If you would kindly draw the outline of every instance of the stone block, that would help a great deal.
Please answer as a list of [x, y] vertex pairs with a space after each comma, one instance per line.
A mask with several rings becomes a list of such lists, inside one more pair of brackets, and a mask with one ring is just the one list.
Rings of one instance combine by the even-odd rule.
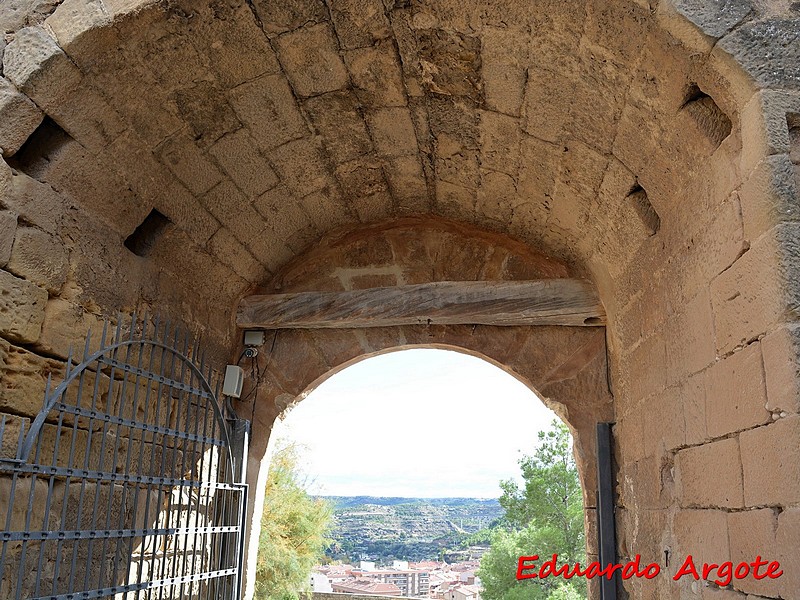
[[800, 501], [800, 446], [797, 442], [800, 438], [800, 415], [790, 415], [771, 424], [743, 432], [739, 435], [744, 477], [744, 498], [746, 506], [781, 505], [790, 505]]
[[163, 164], [194, 194], [203, 194], [223, 180], [223, 174], [207, 159], [189, 136], [179, 133], [167, 139], [157, 150], [157, 155]]
[[203, 197], [202, 202], [205, 208], [215, 217], [246, 247], [261, 264], [268, 265], [277, 258], [281, 260], [287, 260], [289, 251], [273, 236], [266, 234], [269, 226], [253, 207], [230, 182], [224, 182]]
[[[166, 189], [170, 189], [173, 183], [178, 183], [176, 178], [170, 171], [154, 154], [152, 147], [149, 143], [139, 137], [136, 131], [128, 130], [118, 137], [101, 152], [103, 160], [123, 176], [134, 193], [144, 202], [157, 203], [161, 202]], [[181, 157], [179, 152], [172, 158], [179, 162], [186, 159]]]
[[391, 28], [385, 12], [384, 5], [380, 0], [331, 0], [330, 5], [331, 15], [338, 39], [344, 49], [365, 48], [373, 45], [376, 41], [388, 38], [391, 34]]
[[785, 19], [772, 17], [767, 19], [745, 23], [721, 39], [713, 52], [723, 52], [729, 54], [736, 64], [740, 65], [749, 75], [758, 88], [773, 87], [791, 88], [796, 89], [800, 88], [800, 19]]
[[18, 91], [8, 80], [0, 77], [0, 123], [4, 124], [0, 132], [0, 148], [3, 156], [10, 156], [14, 155], [43, 120], [45, 114], [29, 99]]
[[344, 88], [349, 82], [347, 70], [338, 52], [337, 41], [330, 25], [327, 22], [286, 33], [277, 38], [277, 46], [279, 58], [296, 93], [302, 97], [309, 97]]
[[708, 371], [706, 391], [706, 407], [707, 429], [709, 437], [718, 437], [769, 422], [770, 414], [766, 408], [767, 399], [760, 343], [753, 343], [714, 364]]
[[191, 40], [197, 49], [208, 56], [211, 68], [225, 88], [232, 88], [265, 74], [276, 74], [280, 72], [280, 65], [266, 35], [253, 18], [250, 6], [244, 4], [233, 9], [233, 16], [226, 19], [216, 18], [217, 7], [208, 7], [212, 12], [202, 25], [206, 26]]
[[336, 177], [341, 187], [344, 197], [349, 199], [369, 196], [378, 192], [386, 192], [388, 188], [384, 175], [381, 161], [375, 158], [364, 157], [338, 166], [335, 172]]
[[518, 119], [502, 114], [483, 110], [480, 114], [480, 124], [482, 155], [481, 167], [502, 172], [516, 178], [518, 174], [521, 148], [521, 136]]
[[262, 194], [278, 184], [278, 178], [268, 161], [259, 151], [254, 141], [245, 128], [222, 137], [215, 145], [210, 148], [209, 152], [232, 180], [246, 195], [253, 197]]
[[695, 565], [705, 562], [718, 564], [730, 560], [730, 550], [728, 540], [728, 521], [726, 512], [719, 510], [679, 510], [674, 517], [674, 533], [677, 547], [673, 551], [673, 557], [670, 573], [673, 574], [687, 555], [692, 555]]
[[490, 27], [485, 27], [482, 32], [482, 47], [481, 54], [484, 91], [487, 107], [494, 111], [513, 116], [519, 116], [524, 96], [528, 53], [527, 45], [520, 46], [520, 36], [525, 34], [509, 29]]
[[208, 242], [209, 252], [218, 258], [244, 279], [253, 284], [258, 284], [264, 281], [266, 277], [266, 270], [236, 238], [229, 230], [223, 227], [218, 230]]
[[783, 326], [767, 334], [761, 341], [767, 392], [766, 409], [772, 412], [779, 413], [785, 412], [792, 413], [800, 413], [800, 364], [798, 364], [798, 354], [800, 354], [800, 329], [795, 326]]
[[755, 166], [767, 156], [790, 153], [791, 147], [787, 122], [787, 113], [800, 113], [800, 97], [794, 94], [776, 90], [761, 90], [754, 95], [741, 111], [742, 150], [740, 168], [742, 173], [749, 174]]
[[338, 196], [326, 189], [314, 192], [300, 199], [302, 208], [318, 231], [327, 231], [334, 227], [350, 223], [355, 219], [349, 207]]
[[563, 90], [572, 88], [573, 84], [564, 74], [555, 73], [538, 66], [530, 69], [529, 68], [522, 111], [522, 121], [524, 131], [531, 136], [544, 141], [554, 143], [560, 143], [562, 136], [562, 132], [569, 114], [559, 104], [551, 101], [555, 97]]
[[88, 31], [110, 24], [111, 16], [106, 10], [101, 0], [64, 0], [53, 13], [45, 20], [45, 24], [52, 31], [61, 47], [67, 49], [80, 37]]
[[6, 269], [18, 276], [46, 289], [52, 294], [57, 294], [66, 280], [68, 268], [68, 254], [60, 239], [50, 234], [38, 229], [30, 227], [20, 227], [17, 231], [10, 257]]
[[283, 75], [266, 75], [242, 84], [229, 92], [230, 101], [241, 121], [247, 125], [253, 137], [261, 147], [268, 150], [308, 134], [308, 128], [298, 108], [292, 91]]
[[772, 324], [783, 321], [790, 312], [792, 306], [798, 306], [797, 276], [794, 272], [800, 258], [800, 245], [796, 242], [798, 226], [794, 224], [783, 224], [762, 236], [727, 270], [715, 278], [711, 283], [712, 304], [714, 315], [717, 352], [721, 354], [729, 352], [737, 346], [754, 339], [769, 329]]
[[167, 185], [163, 194], [154, 202], [154, 206], [192, 239], [196, 243], [203, 246], [218, 229], [220, 224], [201, 204], [199, 200], [193, 195], [178, 181], [172, 180]]
[[795, 166], [791, 163], [788, 153], [765, 157], [756, 167], [739, 191], [745, 237], [752, 242], [758, 239], [762, 234], [781, 222], [800, 220], [800, 191], [795, 180]]
[[277, 237], [282, 240], [294, 251], [304, 250], [309, 243], [319, 238], [319, 233], [306, 213], [300, 207], [300, 203], [284, 185], [279, 185], [258, 197], [254, 202], [254, 206]]
[[42, 27], [27, 27], [16, 32], [14, 39], [7, 47], [3, 56], [3, 74], [22, 92], [35, 102], [37, 106], [48, 112], [66, 99], [69, 93], [77, 87], [83, 77], [80, 71], [61, 49], [53, 38]]
[[683, 412], [682, 389], [674, 385], [655, 395], [644, 400], [644, 410], [647, 417], [642, 425], [645, 454], [674, 449], [685, 445], [685, 421]]
[[779, 580], [783, 598], [789, 598], [800, 589], [800, 554], [797, 550], [797, 541], [800, 537], [800, 508], [796, 507], [785, 509], [778, 517], [778, 523], [775, 537], [776, 551], [785, 574]]
[[630, 390], [634, 399], [643, 399], [666, 388], [667, 375], [666, 346], [664, 336], [658, 332], [643, 340], [632, 350], [626, 359], [630, 370], [629, 380]]
[[396, 206], [396, 210], [400, 213], [424, 213], [430, 211], [430, 199], [427, 184], [419, 158], [415, 156], [407, 156], [390, 160], [383, 168]]
[[693, 445], [705, 442], [708, 438], [706, 423], [707, 419], [706, 414], [706, 372], [700, 372], [690, 377], [682, 388], [683, 400], [683, 411], [685, 426], [686, 445]]
[[438, 180], [436, 183], [434, 209], [437, 214], [456, 220], [464, 220], [469, 221], [474, 218], [476, 202], [477, 199], [475, 190], [466, 188], [444, 181]]
[[331, 160], [336, 164], [349, 161], [372, 151], [373, 147], [365, 122], [359, 111], [359, 104], [353, 93], [348, 91], [333, 92], [305, 100], [303, 106], [317, 132], [321, 135], [325, 147]]
[[477, 37], [446, 29], [429, 28], [416, 31], [417, 44], [416, 49], [418, 54], [421, 71], [421, 81], [423, 88], [434, 94], [468, 99], [479, 105], [483, 100], [483, 91], [481, 73], [481, 40]]
[[667, 347], [669, 370], [668, 382], [673, 383], [683, 379], [687, 376], [700, 370], [713, 362], [716, 356], [714, 342], [713, 320], [710, 297], [708, 290], [704, 289], [682, 308], [679, 313], [665, 323], [667, 330]]
[[242, 125], [224, 95], [223, 91], [217, 84], [207, 81], [200, 81], [176, 91], [174, 97], [178, 113], [191, 129], [193, 141], [201, 148], [205, 149], [226, 134], [239, 130]]
[[517, 192], [514, 179], [506, 173], [484, 170], [481, 175], [482, 182], [477, 191], [476, 212], [487, 219], [504, 225], [509, 222], [513, 214], [514, 207], [517, 203]]
[[740, 508], [744, 506], [742, 479], [742, 462], [739, 451], [739, 441], [735, 438], [729, 438], [678, 451], [676, 458], [676, 469], [681, 492], [681, 506], [688, 507], [731, 508]]
[[563, 148], [555, 144], [549, 143], [527, 135], [523, 135], [520, 146], [521, 159], [519, 173], [519, 191], [521, 198], [527, 201], [541, 203], [547, 201], [551, 195], [554, 187], [558, 166]]
[[324, 155], [317, 139], [313, 138], [304, 138], [287, 143], [269, 152], [269, 157], [280, 176], [282, 182], [295, 196], [302, 197], [333, 184], [329, 174]]
[[750, 243], [745, 238], [743, 231], [741, 209], [738, 194], [734, 193], [728, 200], [719, 206], [711, 222], [692, 238], [696, 243], [692, 252], [687, 252], [686, 272], [700, 272], [703, 282], [709, 281], [727, 269], [743, 254], [749, 249]]
[[584, 40], [580, 43], [578, 72], [570, 92], [569, 107], [564, 109], [568, 116], [564, 126], [564, 138], [579, 140], [604, 153], [610, 153], [616, 134], [616, 127], [625, 105], [633, 74], [628, 61], [618, 61], [611, 52], [602, 46]]
[[378, 153], [386, 157], [395, 157], [415, 155], [418, 151], [418, 145], [414, 127], [409, 110], [405, 108], [388, 108], [371, 111], [367, 114], [367, 122]]
[[375, 222], [385, 220], [392, 215], [393, 203], [393, 199], [387, 190], [381, 190], [367, 196], [362, 196], [349, 201], [360, 222], [364, 223]]
[[5, 210], [0, 210], [0, 268], [4, 268], [10, 257], [13, 243], [17, 226], [17, 216], [13, 211]]
[[437, 134], [435, 140], [435, 156], [434, 171], [437, 178], [452, 184], [471, 189], [477, 189], [480, 185], [480, 153], [477, 144], [463, 136], [443, 132]]
[[256, 0], [253, 6], [263, 24], [264, 31], [271, 35], [296, 29], [308, 23], [320, 23], [327, 19], [327, 10], [325, 4], [322, 0]]
[[[776, 550], [775, 538], [778, 522], [776, 513], [771, 508], [729, 514], [728, 519], [731, 553], [731, 560], [735, 565], [741, 562], [752, 562], [757, 555], [768, 561], [779, 560]], [[735, 580], [733, 584], [734, 588], [744, 592], [762, 594], [766, 596], [778, 596], [781, 588], [781, 579], [766, 578], [758, 581], [751, 575], [743, 579]], [[764, 566], [760, 571], [764, 573]]]
[[66, 359], [72, 349], [74, 356], [82, 353], [85, 346], [85, 339], [89, 331], [93, 331], [93, 350], [99, 349], [99, 336], [103, 326], [102, 318], [88, 312], [82, 307], [62, 298], [53, 298], [47, 302], [44, 313], [44, 320], [42, 328], [42, 334], [37, 343], [37, 349], [51, 355]]
[[351, 76], [356, 95], [361, 103], [370, 108], [389, 107], [401, 107], [407, 104], [403, 79], [399, 60], [394, 45], [387, 40], [372, 47], [349, 51], [345, 55], [345, 60]]
[[750, 0], [737, 0], [724, 5], [711, 4], [695, 0], [674, 0], [673, 4], [676, 11], [694, 24], [706, 35], [716, 38], [722, 37], [728, 33], [748, 15], [753, 11], [753, 6]]
[[0, 326], [0, 335], [12, 341], [27, 343], [35, 342], [40, 336], [47, 299], [47, 291], [32, 283], [16, 277], [5, 271], [0, 271]]

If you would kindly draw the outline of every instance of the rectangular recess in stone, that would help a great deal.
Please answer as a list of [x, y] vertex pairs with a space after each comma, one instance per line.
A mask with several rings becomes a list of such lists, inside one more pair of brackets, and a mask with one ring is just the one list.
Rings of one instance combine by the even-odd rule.
[[42, 181], [52, 157], [73, 140], [56, 122], [46, 115], [42, 122], [13, 156], [9, 158], [8, 164], [12, 167], [39, 181]]
[[626, 201], [632, 206], [651, 236], [658, 232], [660, 225], [660, 217], [650, 202], [647, 195], [646, 191], [637, 184], [626, 197]]
[[730, 119], [709, 95], [702, 91], [696, 84], [691, 83], [685, 95], [685, 99], [680, 110], [686, 112], [692, 116], [702, 134], [717, 148], [731, 132], [732, 124]]
[[124, 242], [125, 247], [137, 256], [144, 257], [148, 256], [156, 243], [161, 237], [172, 225], [171, 220], [154, 208], [144, 220]]

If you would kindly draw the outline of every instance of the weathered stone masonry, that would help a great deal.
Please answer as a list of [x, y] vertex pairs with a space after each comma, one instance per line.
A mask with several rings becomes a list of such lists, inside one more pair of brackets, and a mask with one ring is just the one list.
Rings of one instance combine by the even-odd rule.
[[597, 286], [609, 317], [606, 329], [444, 327], [277, 334], [256, 406], [241, 405], [242, 414], [256, 413], [250, 475], [255, 484], [272, 421], [304, 391], [342, 365], [372, 353], [410, 345], [451, 346], [489, 358], [525, 381], [557, 408], [577, 433], [587, 499], [593, 488], [591, 424], [599, 418], [614, 420], [619, 470], [618, 540], [620, 556], [660, 562], [689, 553], [717, 562], [768, 554], [784, 563], [786, 575], [774, 581], [745, 579], [722, 591], [663, 578], [626, 583], [633, 598], [800, 598], [800, 332], [798, 328], [800, 236], [800, 12], [789, 0], [741, 0], [725, 3], [672, 0], [585, 1], [199, 0], [5, 0], [0, 6], [2, 69], [0, 104], [0, 411], [27, 417], [38, 411], [48, 372], [57, 376], [69, 349], [105, 317], [149, 308], [181, 321], [201, 335], [221, 366], [241, 351], [233, 314], [240, 298], [254, 291], [331, 290], [435, 281], [585, 277]]

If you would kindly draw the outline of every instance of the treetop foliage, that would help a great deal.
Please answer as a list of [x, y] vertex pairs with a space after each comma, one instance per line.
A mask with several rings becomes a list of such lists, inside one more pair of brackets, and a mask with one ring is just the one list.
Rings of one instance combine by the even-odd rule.
[[308, 590], [311, 568], [320, 561], [331, 541], [328, 536], [331, 529], [333, 512], [331, 506], [323, 500], [311, 498], [305, 490], [305, 483], [298, 467], [299, 450], [295, 445], [282, 443], [274, 454], [269, 470], [266, 487], [264, 509], [261, 525], [256, 573], [256, 599], [261, 600], [297, 600], [298, 592]]
[[502, 496], [499, 501], [505, 512], [505, 526], [494, 529], [490, 551], [483, 556], [479, 573], [484, 590], [481, 596], [488, 600], [572, 600], [586, 597], [586, 583], [583, 579], [566, 582], [558, 578], [516, 580], [516, 569], [519, 556], [539, 555], [543, 561], [558, 553], [558, 564], [585, 562], [585, 539], [583, 515], [583, 500], [577, 468], [571, 449], [569, 429], [561, 421], [553, 419], [549, 429], [538, 433], [538, 444], [532, 455], [523, 457], [519, 462], [524, 485], [519, 486], [512, 480], [501, 481]]

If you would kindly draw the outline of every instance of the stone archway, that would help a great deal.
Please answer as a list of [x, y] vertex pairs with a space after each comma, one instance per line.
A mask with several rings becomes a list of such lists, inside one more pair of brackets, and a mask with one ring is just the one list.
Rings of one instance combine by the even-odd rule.
[[[614, 409], [608, 379], [604, 327], [428, 325], [407, 326], [352, 329], [277, 330], [270, 332], [256, 370], [263, 374], [256, 394], [249, 393], [249, 402], [238, 407], [240, 414], [254, 420], [248, 475], [249, 484], [260, 494], [259, 477], [273, 422], [282, 412], [333, 373], [369, 356], [405, 347], [445, 347], [482, 357], [520, 379], [569, 425], [575, 440], [575, 452], [583, 484], [587, 527], [594, 527], [596, 479], [594, 450], [596, 422], [613, 421]], [[438, 281], [478, 280], [489, 281], [562, 278], [575, 274], [575, 269], [533, 250], [513, 238], [440, 219], [408, 218], [331, 234], [263, 286], [265, 291], [349, 290]], [[260, 497], [256, 497], [253, 505], [257, 527]], [[251, 539], [251, 554], [258, 540]]]
[[[6, 38], [0, 87], [0, 286], [2, 410], [18, 415], [35, 413], [48, 373], [62, 368], [70, 343], [80, 345], [88, 327], [107, 314], [152, 307], [201, 331], [220, 365], [232, 357], [239, 340], [233, 313], [239, 297], [261, 284], [331, 231], [411, 215], [444, 217], [490, 232], [508, 234], [570, 265], [596, 285], [608, 314], [607, 343], [620, 461], [619, 554], [663, 561], [664, 553], [703, 555], [704, 539], [715, 539], [711, 560], [750, 558], [765, 547], [796, 566], [800, 491], [798, 380], [797, 198], [800, 28], [795, 7], [782, 1], [732, 3], [624, 0], [414, 2], [142, 0], [64, 1], [33, 9], [13, 0], [0, 7]], [[797, 566], [779, 581], [737, 581], [736, 591], [767, 597], [787, 596], [800, 587]], [[648, 589], [636, 581], [626, 584], [634, 597], [696, 595], [688, 583], [660, 579]], [[724, 465], [724, 484], [709, 485], [704, 475], [708, 465]]]

